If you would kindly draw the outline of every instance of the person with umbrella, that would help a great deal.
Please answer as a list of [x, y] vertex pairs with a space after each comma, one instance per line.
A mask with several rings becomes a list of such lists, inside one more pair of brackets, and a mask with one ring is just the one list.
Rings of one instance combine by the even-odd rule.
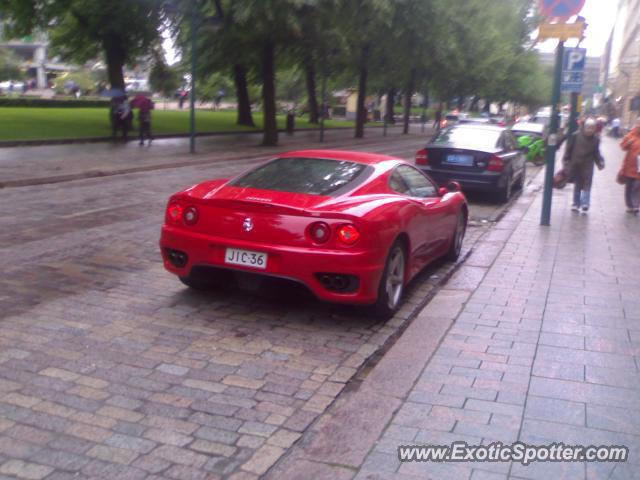
[[138, 120], [139, 118], [139, 134], [140, 146], [144, 145], [145, 135], [148, 140], [150, 145], [152, 140], [151, 129], [151, 112], [154, 108], [154, 102], [143, 93], [138, 93], [131, 103], [132, 106], [139, 109]]

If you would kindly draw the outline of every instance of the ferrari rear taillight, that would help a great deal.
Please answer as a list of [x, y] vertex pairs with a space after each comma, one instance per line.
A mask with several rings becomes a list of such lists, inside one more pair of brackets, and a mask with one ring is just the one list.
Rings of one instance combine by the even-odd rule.
[[337, 232], [338, 237], [341, 242], [347, 245], [352, 245], [357, 242], [360, 237], [360, 233], [354, 225], [350, 224], [347, 224], [340, 226]]
[[502, 172], [504, 169], [504, 161], [499, 157], [495, 155], [493, 155], [490, 159], [488, 163], [487, 170], [497, 172]]
[[415, 163], [418, 165], [428, 165], [429, 163], [428, 153], [427, 149], [420, 149], [416, 154], [415, 159]]
[[188, 206], [184, 211], [183, 215], [183, 219], [185, 224], [191, 226], [196, 224], [198, 220], [198, 216], [199, 217], [197, 208], [194, 206]]
[[180, 204], [176, 203], [171, 203], [167, 208], [166, 216], [168, 220], [172, 223], [178, 223], [182, 218], [183, 212], [183, 208]]
[[313, 241], [320, 244], [326, 243], [329, 239], [331, 235], [331, 230], [328, 224], [321, 222], [315, 222], [309, 226], [309, 234]]

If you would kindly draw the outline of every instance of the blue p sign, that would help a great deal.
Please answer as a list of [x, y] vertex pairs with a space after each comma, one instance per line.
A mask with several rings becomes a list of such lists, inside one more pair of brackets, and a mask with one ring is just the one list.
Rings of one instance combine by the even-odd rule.
[[563, 71], [580, 71], [584, 70], [586, 55], [586, 49], [578, 48], [573, 48], [565, 50], [564, 64]]

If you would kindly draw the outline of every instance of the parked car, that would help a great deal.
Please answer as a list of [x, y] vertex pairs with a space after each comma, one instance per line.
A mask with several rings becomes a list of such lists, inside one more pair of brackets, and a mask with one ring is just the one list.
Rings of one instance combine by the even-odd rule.
[[544, 163], [545, 156], [546, 126], [540, 123], [522, 122], [512, 125], [511, 130], [516, 139], [518, 146], [526, 151], [527, 160], [539, 165]]
[[209, 180], [172, 195], [169, 200], [161, 235], [160, 245], [165, 268], [193, 289], [208, 288], [218, 274], [248, 272], [291, 280], [303, 284], [319, 298], [326, 301], [374, 306], [375, 313], [387, 317], [397, 310], [405, 285], [425, 266], [437, 258], [458, 259], [467, 224], [468, 207], [459, 185], [453, 183], [441, 189], [418, 169], [402, 160], [388, 156], [355, 152], [318, 150], [286, 153], [233, 179]]
[[461, 124], [441, 130], [424, 149], [417, 152], [415, 161], [417, 166], [442, 186], [451, 181], [459, 182], [465, 190], [478, 190], [497, 194], [501, 200], [506, 202], [511, 197], [513, 189], [523, 187], [526, 176], [526, 161], [524, 153], [518, 147], [515, 139], [510, 131], [503, 127], [491, 125]]
[[18, 81], [8, 80], [6, 81], [0, 82], [0, 91], [6, 93], [10, 92], [14, 92], [18, 93], [23, 91], [25, 84], [23, 81]]
[[489, 118], [487, 117], [466, 117], [468, 118], [463, 118], [458, 121], [457, 124], [479, 124], [486, 125], [491, 123]]
[[471, 117], [467, 113], [461, 112], [452, 112], [447, 114], [443, 118], [440, 123], [440, 129], [445, 128], [449, 126], [455, 125]]

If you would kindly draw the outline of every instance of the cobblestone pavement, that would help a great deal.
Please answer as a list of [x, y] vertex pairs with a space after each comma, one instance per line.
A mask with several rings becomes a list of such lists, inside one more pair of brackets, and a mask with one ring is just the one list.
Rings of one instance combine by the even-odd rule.
[[[540, 227], [540, 197], [522, 212], [515, 208], [483, 239], [485, 246], [476, 250], [415, 321], [437, 326], [440, 318], [453, 316], [456, 321], [433, 352], [409, 356], [395, 366], [397, 372], [414, 371], [410, 388], [378, 388], [384, 377], [375, 367], [360, 389], [378, 394], [368, 407], [380, 416], [382, 424], [349, 435], [349, 426], [341, 428], [336, 420], [359, 425], [356, 392], [349, 401], [347, 392], [315, 425], [268, 477], [281, 479], [306, 478], [298, 473], [303, 465], [318, 478], [370, 480], [467, 479], [475, 480], [526, 479], [640, 479], [640, 305], [640, 257], [638, 253], [640, 219], [625, 212], [622, 189], [614, 180], [622, 156], [613, 140], [604, 139], [604, 151], [609, 167], [602, 173], [596, 172], [591, 211], [587, 216], [570, 212], [571, 189], [555, 192], [552, 227]], [[449, 444], [457, 440], [472, 444], [521, 441], [529, 444], [624, 445], [631, 449], [628, 463], [535, 463], [526, 467], [518, 463], [399, 463], [397, 446], [416, 444]], [[400, 358], [418, 342], [404, 335], [383, 359]], [[359, 437], [369, 442], [363, 450]]]
[[[255, 160], [250, 159], [53, 184], [0, 190], [4, 214], [0, 217], [0, 310], [0, 478], [211, 479], [254, 479], [268, 470], [337, 396], [366, 360], [398, 331], [439, 281], [453, 267], [444, 264], [427, 271], [413, 284], [404, 307], [394, 319], [381, 324], [353, 309], [328, 305], [288, 292], [268, 292], [247, 284], [243, 290], [222, 290], [204, 294], [187, 291], [173, 276], [163, 271], [157, 245], [160, 224], [168, 194], [204, 178], [233, 175]], [[360, 143], [355, 147], [410, 157], [424, 139], [413, 136]], [[486, 230], [470, 228], [466, 249]]]

